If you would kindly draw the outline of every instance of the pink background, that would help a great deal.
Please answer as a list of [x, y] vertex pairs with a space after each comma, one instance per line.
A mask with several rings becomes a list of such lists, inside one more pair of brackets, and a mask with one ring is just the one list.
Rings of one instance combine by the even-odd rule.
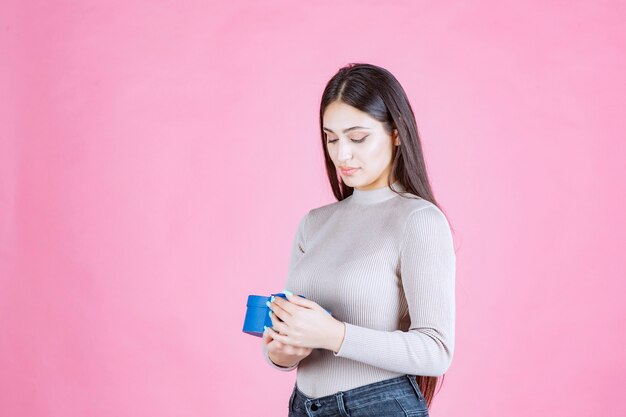
[[625, 203], [626, 7], [623, 2], [470, 1], [464, 2], [355, 2], [59, 1], [4, 1], [0, 10], [0, 390], [1, 416], [284, 416], [296, 374], [272, 370], [261, 357], [261, 340], [241, 333], [247, 295], [282, 291], [291, 242], [298, 219], [309, 209], [334, 201], [323, 170], [317, 115], [322, 88], [339, 67], [349, 62], [369, 62], [388, 68], [405, 87], [416, 113], [434, 189], [453, 226], [457, 250], [457, 341], [454, 360], [431, 411], [431, 416], [625, 416], [623, 393], [625, 382]]

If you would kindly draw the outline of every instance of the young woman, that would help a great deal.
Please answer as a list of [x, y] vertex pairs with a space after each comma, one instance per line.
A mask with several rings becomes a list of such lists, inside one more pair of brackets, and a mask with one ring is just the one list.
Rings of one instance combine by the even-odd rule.
[[272, 328], [266, 328], [263, 337], [263, 352], [269, 365], [283, 371], [297, 370], [297, 378], [289, 402], [289, 416], [427, 416], [437, 380], [450, 366], [454, 350], [456, 256], [450, 226], [435, 200], [428, 178], [414, 115], [405, 92], [395, 77], [386, 69], [368, 64], [349, 64], [338, 71], [327, 84], [321, 101], [320, 127], [328, 177], [337, 202], [311, 209], [301, 218], [293, 242], [285, 293], [288, 300], [276, 296], [269, 304]]

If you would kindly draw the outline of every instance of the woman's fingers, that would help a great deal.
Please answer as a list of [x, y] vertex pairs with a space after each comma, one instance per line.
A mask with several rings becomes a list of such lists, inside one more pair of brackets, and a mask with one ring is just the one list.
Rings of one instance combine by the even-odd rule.
[[272, 339], [273, 339], [284, 344], [286, 340], [286, 336], [282, 335], [278, 333], [273, 329], [271, 327], [267, 327], [266, 331]]
[[284, 322], [289, 324], [293, 316], [280, 305], [286, 306], [290, 303], [286, 301], [280, 297], [276, 297], [276, 298], [273, 302], [269, 304], [269, 307], [278, 318]]
[[287, 331], [288, 327], [284, 322], [279, 319], [275, 313], [274, 313], [272, 314], [271, 315], [272, 327], [274, 331], [283, 335], [287, 335]]

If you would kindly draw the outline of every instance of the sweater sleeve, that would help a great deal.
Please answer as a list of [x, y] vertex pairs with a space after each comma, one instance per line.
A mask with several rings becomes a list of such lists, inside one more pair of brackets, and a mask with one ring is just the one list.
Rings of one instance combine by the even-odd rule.
[[456, 257], [450, 227], [443, 213], [433, 204], [412, 212], [407, 218], [400, 247], [400, 270], [402, 285], [407, 301], [410, 318], [410, 330], [381, 331], [346, 323], [344, 340], [339, 350], [334, 355], [362, 362], [394, 372], [425, 376], [441, 376], [450, 368], [454, 350], [455, 312], [455, 283]]
[[[287, 277], [291, 276], [291, 273], [295, 265], [304, 253], [305, 249], [305, 226], [308, 215], [307, 212], [299, 221], [295, 235], [292, 241]], [[277, 365], [271, 361], [266, 345], [262, 341], [262, 353], [266, 361], [271, 367], [281, 371], [289, 372], [297, 368], [299, 362], [290, 367], [284, 367]], [[287, 286], [288, 277], [286, 283], [285, 281], [284, 290]]]

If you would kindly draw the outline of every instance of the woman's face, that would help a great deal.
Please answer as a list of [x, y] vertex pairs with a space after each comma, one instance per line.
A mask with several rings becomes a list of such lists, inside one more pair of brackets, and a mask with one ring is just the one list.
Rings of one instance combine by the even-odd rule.
[[[368, 114], [342, 102], [336, 101], [327, 106], [323, 115], [323, 128], [326, 135], [326, 146], [329, 154], [344, 183], [349, 186], [357, 189], [368, 190], [387, 186], [387, 178], [391, 175], [391, 182], [395, 181], [391, 169], [394, 146], [398, 144], [397, 131], [393, 131], [393, 136], [386, 133], [382, 124]], [[346, 172], [341, 169], [355, 168], [355, 170]]]

